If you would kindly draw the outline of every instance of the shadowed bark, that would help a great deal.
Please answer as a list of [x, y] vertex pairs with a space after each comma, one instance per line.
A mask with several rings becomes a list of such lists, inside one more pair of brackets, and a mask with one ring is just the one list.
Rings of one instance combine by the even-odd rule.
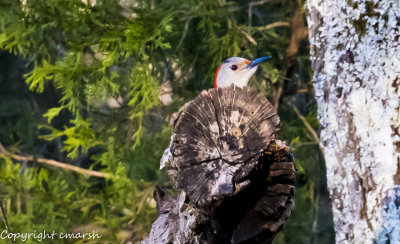
[[293, 184], [295, 172], [292, 155], [285, 143], [277, 139], [280, 121], [276, 111], [267, 99], [248, 87], [240, 88], [233, 86], [222, 88], [212, 89], [199, 95], [192, 101], [186, 104], [175, 119], [170, 147], [166, 151], [161, 161], [161, 167], [166, 167], [173, 183], [178, 191], [178, 197], [173, 197], [156, 187], [155, 194], [159, 216], [153, 224], [150, 236], [142, 243], [242, 243], [246, 242], [267, 243], [271, 242], [276, 234], [282, 227], [293, 206]]

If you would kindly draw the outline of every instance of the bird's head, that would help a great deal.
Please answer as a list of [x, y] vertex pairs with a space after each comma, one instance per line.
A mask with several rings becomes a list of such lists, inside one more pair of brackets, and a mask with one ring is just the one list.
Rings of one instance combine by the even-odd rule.
[[260, 63], [262, 63], [271, 58], [271, 56], [267, 56], [250, 61], [246, 59], [239, 57], [232, 57], [225, 60], [218, 68], [215, 74], [214, 81], [214, 88], [228, 86], [234, 84], [237, 86], [242, 87], [247, 85], [250, 79], [256, 71]]

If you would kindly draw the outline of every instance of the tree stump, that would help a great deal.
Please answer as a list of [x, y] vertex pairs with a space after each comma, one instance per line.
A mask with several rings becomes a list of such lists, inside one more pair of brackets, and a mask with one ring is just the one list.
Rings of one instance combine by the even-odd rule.
[[174, 122], [170, 147], [166, 150], [161, 162], [161, 168], [165, 166], [179, 196], [174, 197], [156, 188], [154, 195], [157, 203], [159, 218], [153, 223], [150, 235], [142, 243], [270, 243], [278, 231], [282, 229], [285, 220], [290, 214], [293, 207], [294, 181], [295, 169], [291, 152], [284, 142], [277, 139], [280, 121], [276, 111], [267, 99], [248, 87], [241, 88], [233, 86], [205, 91], [183, 107]]

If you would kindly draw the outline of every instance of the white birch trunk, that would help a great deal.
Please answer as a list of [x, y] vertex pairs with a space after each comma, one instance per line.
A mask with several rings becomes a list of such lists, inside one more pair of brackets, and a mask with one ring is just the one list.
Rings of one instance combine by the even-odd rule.
[[400, 29], [400, 0], [307, 0], [307, 18], [308, 22], [312, 65], [314, 72], [314, 83], [321, 129], [321, 144], [325, 156], [328, 184], [332, 203], [337, 243], [400, 243], [400, 126], [399, 111], [400, 79], [400, 48], [399, 43]]

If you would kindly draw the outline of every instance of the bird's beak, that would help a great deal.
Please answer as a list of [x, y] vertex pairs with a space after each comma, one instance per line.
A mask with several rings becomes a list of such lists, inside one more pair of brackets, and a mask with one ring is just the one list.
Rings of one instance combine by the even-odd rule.
[[254, 67], [255, 67], [260, 64], [271, 58], [273, 56], [265, 56], [267, 57], [262, 57], [254, 60], [250, 62], [247, 66], [244, 67], [244, 69], [250, 69]]

